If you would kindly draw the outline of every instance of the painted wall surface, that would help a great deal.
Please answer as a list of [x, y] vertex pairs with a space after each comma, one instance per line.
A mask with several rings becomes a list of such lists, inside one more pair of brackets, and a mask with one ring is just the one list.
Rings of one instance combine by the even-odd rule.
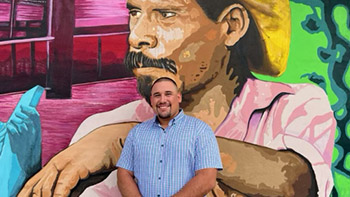
[[[0, 195], [10, 196], [11, 191], [17, 193], [24, 181], [37, 172], [37, 166], [33, 165], [27, 168], [10, 166], [9, 161], [22, 160], [14, 150], [22, 148], [28, 149], [30, 144], [35, 153], [30, 153], [31, 159], [41, 153], [37, 150], [41, 145], [42, 164], [49, 164], [28, 183], [29, 187], [36, 185], [42, 186], [47, 178], [42, 178], [47, 174], [51, 158], [72, 143], [78, 140], [85, 133], [108, 123], [115, 123], [129, 121], [142, 121], [153, 116], [145, 101], [140, 102], [141, 97], [137, 90], [137, 80], [133, 78], [125, 78], [125, 69], [120, 69], [122, 65], [122, 60], [127, 50], [127, 34], [102, 36], [102, 57], [102, 64], [107, 65], [105, 79], [113, 78], [111, 72], [121, 72], [120, 79], [115, 79], [104, 81], [96, 81], [90, 71], [77, 76], [76, 83], [95, 81], [96, 82], [72, 86], [72, 99], [47, 99], [42, 96], [36, 110], [40, 113], [41, 127], [37, 123], [21, 126], [19, 119], [11, 131], [2, 126], [11, 123], [11, 115], [23, 92], [12, 92], [0, 95], [0, 105], [2, 109], [0, 113], [0, 166], [8, 166], [8, 172], [5, 168], [0, 172], [8, 175], [13, 178], [15, 174], [7, 174], [15, 170], [25, 171], [25, 178], [16, 183], [16, 178], [0, 179]], [[334, 147], [332, 156], [326, 154], [331, 140], [324, 139], [317, 142], [316, 133], [310, 141], [320, 150], [325, 150], [322, 156], [326, 158], [331, 157], [331, 167], [334, 184], [331, 196], [350, 196], [350, 82], [350, 3], [346, 0], [309, 0], [305, 1], [297, 0], [290, 0], [289, 4], [291, 11], [291, 35], [280, 39], [290, 39], [289, 55], [286, 69], [282, 75], [275, 77], [253, 73], [256, 78], [269, 81], [288, 83], [304, 83], [313, 84], [320, 87], [320, 91], [313, 92], [313, 87], [310, 92], [302, 88], [309, 86], [290, 86], [305, 90], [298, 94], [306, 103], [319, 93], [326, 94], [336, 121], [336, 128], [332, 131], [328, 131], [333, 126], [329, 119], [324, 119], [325, 124], [314, 123], [314, 127], [309, 126], [310, 122], [304, 120], [298, 121], [292, 126], [299, 128], [308, 127], [303, 134], [296, 135], [301, 141], [310, 137], [307, 133], [311, 130], [332, 136], [334, 131]], [[230, 78], [230, 83], [222, 83], [222, 87], [216, 86], [205, 92], [208, 87], [198, 87], [203, 91], [192, 95], [198, 95], [188, 99], [202, 98], [207, 99], [203, 104], [196, 105], [190, 102], [184, 109], [193, 109], [186, 112], [203, 120], [211, 126], [217, 136], [222, 136], [234, 139], [241, 139], [228, 132], [235, 123], [226, 122], [226, 115], [234, 120], [234, 115], [230, 114], [222, 108], [215, 109], [219, 102], [214, 103], [214, 99], [221, 99], [220, 103], [225, 103], [228, 98], [219, 98], [219, 95], [224, 95], [221, 90], [235, 85]], [[99, 41], [94, 37], [75, 37], [74, 42], [74, 53], [75, 71], [83, 70], [87, 67], [94, 67], [97, 55], [95, 49]], [[224, 196], [234, 191], [233, 187], [225, 189], [221, 184], [230, 187], [229, 171], [235, 164], [227, 163], [229, 157], [236, 154], [230, 147], [219, 140], [219, 145], [223, 152], [224, 171], [218, 176], [222, 179], [218, 186], [210, 195]], [[106, 181], [86, 190], [84, 196], [120, 196], [115, 183], [115, 174], [111, 174]], [[26, 139], [14, 142], [10, 149], [4, 145], [8, 136], [20, 132], [34, 129], [33, 133], [41, 133], [42, 143], [33, 145]], [[323, 102], [319, 105], [313, 105], [309, 109], [307, 105], [300, 104], [302, 110], [292, 108], [288, 111], [297, 113], [286, 117], [291, 119], [303, 116], [303, 112], [317, 116], [325, 116], [326, 112], [317, 115], [321, 108], [327, 107], [328, 103]], [[10, 78], [8, 64], [10, 44], [0, 45], [0, 74]], [[106, 23], [125, 23], [126, 10], [118, 0], [122, 17], [115, 19], [116, 15], [105, 13], [111, 16], [107, 21], [97, 17], [98, 25]], [[41, 51], [36, 72], [42, 75], [46, 73], [44, 53], [47, 47], [42, 43], [36, 50]], [[271, 86], [267, 84], [260, 84], [261, 89], [257, 89], [256, 95], [263, 93], [267, 94], [280, 91], [287, 91], [281, 86]], [[92, 165], [101, 166], [103, 157], [99, 157], [91, 153], [82, 153], [83, 148], [79, 148], [81, 157], [91, 158], [91, 155], [96, 156], [88, 162]], [[198, 50], [191, 44], [187, 49], [176, 53], [183, 54], [183, 63], [194, 57], [192, 52]], [[21, 58], [28, 47], [23, 44], [17, 47], [17, 58], [25, 65], [29, 58]], [[152, 71], [151, 76], [156, 77], [166, 75], [181, 81], [185, 79], [165, 72]], [[263, 145], [263, 141], [246, 134], [244, 138], [247, 142]], [[301, 154], [313, 164], [314, 153], [311, 149]], [[252, 112], [249, 122], [265, 118], [264, 115]], [[72, 158], [64, 157], [62, 153], [56, 160], [67, 161], [62, 169], [69, 165]], [[185, 71], [177, 67], [179, 73], [191, 78], [192, 69]], [[181, 36], [181, 31], [174, 31], [171, 38], [166, 36], [164, 40], [170, 40]], [[97, 24], [89, 21], [79, 20], [81, 27]], [[279, 128], [278, 123], [273, 123], [271, 128], [273, 137]], [[292, 102], [291, 98], [285, 98], [285, 108], [290, 107]], [[276, 112], [275, 117], [285, 117], [284, 109]], [[66, 149], [66, 157], [70, 150], [73, 158], [79, 154], [72, 149]], [[91, 117], [81, 125], [82, 121], [95, 113], [100, 113], [103, 118], [95, 116]], [[25, 66], [21, 66], [23, 76], [30, 73]], [[246, 102], [253, 102], [254, 96], [240, 100]], [[208, 39], [207, 46], [214, 45], [217, 41]], [[318, 187], [326, 191], [327, 181]], [[243, 184], [238, 192], [251, 187]], [[18, 115], [24, 120], [37, 118]], [[262, 165], [254, 167], [258, 169], [265, 169], [269, 166]], [[201, 73], [197, 75], [199, 81], [203, 77], [209, 77]], [[196, 56], [206, 56], [208, 52], [204, 51]], [[89, 144], [85, 149], [90, 150], [94, 145]], [[239, 172], [242, 177], [249, 172]], [[264, 179], [259, 178], [257, 182], [264, 183]], [[222, 75], [226, 77], [227, 73], [220, 70]], [[277, 149], [280, 145], [268, 147]], [[41, 160], [36, 159], [34, 163], [38, 164]], [[106, 4], [114, 5], [112, 0]], [[71, 168], [71, 172], [75, 173], [76, 169]], [[171, 35], [164, 31], [162, 35]], [[207, 34], [209, 38], [216, 34]], [[205, 73], [208, 69], [200, 68]], [[101, 4], [106, 1], [95, 1]], [[82, 5], [84, 1], [76, 1]], [[142, 83], [148, 82], [146, 77]], [[74, 180], [67, 177], [68, 182]], [[23, 160], [30, 155], [24, 155]], [[95, 144], [99, 148], [102, 144]], [[168, 69], [172, 70], [171, 63]], [[202, 43], [196, 47], [201, 48]], [[260, 137], [266, 141], [268, 138]], [[15, 87], [19, 83], [13, 83]], [[262, 55], [255, 52], [257, 56]], [[20, 81], [21, 77], [15, 79]], [[255, 189], [260, 190], [256, 185]], [[154, 53], [163, 53], [159, 51]]]
[[349, 2], [343, 1], [301, 1], [295, 0], [290, 3], [292, 14], [292, 28], [291, 45], [287, 69], [283, 75], [277, 78], [273, 78], [259, 75], [262, 79], [285, 82], [297, 83], [301, 82], [314, 83], [324, 89], [327, 94], [337, 121], [337, 127], [335, 135], [335, 145], [333, 154], [332, 165], [335, 188], [333, 191], [333, 195], [345, 196], [349, 195], [350, 175], [350, 171], [349, 164], [350, 160], [349, 151], [350, 143], [349, 130], [350, 120], [348, 111], [350, 106], [349, 101], [349, 89], [350, 85], [349, 66], [350, 55], [349, 52], [350, 37], [349, 10]]

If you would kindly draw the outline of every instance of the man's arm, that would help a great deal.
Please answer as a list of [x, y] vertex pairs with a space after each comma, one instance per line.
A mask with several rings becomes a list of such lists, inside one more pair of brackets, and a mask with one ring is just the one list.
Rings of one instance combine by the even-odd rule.
[[313, 172], [306, 159], [304, 159], [299, 155], [292, 151], [279, 151], [252, 144], [220, 137], [217, 137], [218, 143], [220, 148], [220, 152], [223, 165], [223, 170], [218, 172], [218, 182], [220, 187], [224, 190], [226, 194], [230, 194], [230, 189], [238, 191], [249, 196], [253, 195], [266, 196], [316, 196], [317, 192], [317, 187]]
[[115, 166], [121, 152], [124, 140], [128, 134], [129, 130], [134, 127], [137, 123], [130, 122], [110, 125], [98, 128], [83, 138], [55, 156], [35, 175], [25, 184], [18, 196], [20, 197], [27, 196], [31, 196], [35, 194], [39, 196], [68, 196], [79, 181], [87, 178], [90, 176], [99, 174], [109, 172], [115, 169]]
[[134, 180], [134, 175], [132, 171], [127, 170], [123, 168], [118, 168], [117, 175], [117, 177], [118, 187], [122, 195], [122, 196], [126, 197], [130, 196], [131, 197], [141, 197], [141, 195], [138, 188], [136, 183]]
[[203, 196], [205, 195], [211, 190], [215, 187], [216, 181], [217, 169], [213, 168], [207, 168], [196, 171], [196, 175], [188, 182], [185, 185], [181, 190], [174, 195], [173, 194], [174, 197], [189, 196], [194, 196], [192, 197], [199, 196]]

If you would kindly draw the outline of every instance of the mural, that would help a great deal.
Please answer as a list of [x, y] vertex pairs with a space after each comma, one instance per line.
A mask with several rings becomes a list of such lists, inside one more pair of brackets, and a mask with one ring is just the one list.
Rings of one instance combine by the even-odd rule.
[[[0, 130], [0, 160], [7, 178], [0, 180], [0, 190], [6, 196], [14, 196], [26, 182], [18, 196], [64, 194], [74, 196], [119, 196], [114, 169], [128, 131], [137, 123], [152, 117], [153, 113], [147, 102], [151, 82], [161, 76], [168, 76], [176, 80], [183, 92], [182, 107], [187, 114], [197, 117], [208, 123], [215, 132], [219, 145], [224, 169], [218, 173], [217, 186], [208, 196], [254, 195], [271, 196], [299, 196], [314, 195], [317, 189], [320, 196], [348, 196], [350, 192], [350, 137], [349, 98], [350, 78], [349, 74], [350, 44], [349, 3], [344, 0], [328, 1], [324, 0], [256, 1], [249, 0], [235, 1], [222, 0], [213, 2], [202, 0], [150, 1], [130, 0], [90, 1], [78, 0], [74, 1], [0, 0], [0, 96], [1, 105], [0, 120], [6, 122], [7, 129]], [[6, 147], [7, 132], [27, 135], [30, 130], [34, 137], [16, 140], [15, 150]], [[28, 97], [33, 91], [23, 94], [16, 92], [29, 89], [35, 85], [41, 85], [47, 88], [42, 99], [40, 89], [32, 101]], [[17, 101], [19, 107], [25, 103], [32, 103], [30, 110], [22, 107], [23, 113], [16, 113], [20, 107], [15, 108]], [[43, 168], [39, 171], [38, 165], [41, 146]], [[34, 164], [29, 167], [22, 163], [32, 157]], [[14, 122], [11, 114], [17, 114], [18, 118]], [[38, 122], [37, 110], [40, 115], [41, 127]], [[16, 154], [17, 167], [12, 161]]]
[[0, 122], [1, 129], [0, 136], [0, 163], [2, 167], [0, 173], [2, 180], [0, 186], [2, 195], [7, 196], [15, 196], [19, 191], [23, 185], [26, 179], [33, 175], [33, 173], [41, 168], [41, 130], [39, 116], [35, 108], [39, 101], [44, 88], [37, 86], [26, 92], [21, 98], [12, 114], [7, 122], [5, 123]]
[[[349, 40], [350, 36], [349, 25], [349, 4], [345, 1], [296, 1], [291, 1], [292, 17], [293, 15], [293, 7], [298, 9], [294, 15], [297, 16], [296, 23], [292, 23], [292, 28], [296, 29], [292, 33], [295, 37], [296, 42], [293, 42], [293, 36], [287, 71], [284, 75], [277, 79], [262, 76], [260, 77], [269, 80], [290, 82], [298, 82], [310, 80], [325, 90], [331, 103], [337, 122], [337, 127], [335, 135], [335, 144], [332, 162], [332, 168], [335, 186], [332, 193], [333, 196], [347, 196], [350, 192], [348, 188], [350, 175], [349, 160], [349, 116], [348, 112], [349, 106], [349, 55]], [[298, 37], [310, 41], [307, 45], [299, 41]], [[310, 55], [308, 60], [302, 58], [307, 51]], [[307, 65], [308, 68], [297, 66], [302, 64]], [[290, 67], [294, 68], [288, 73]]]

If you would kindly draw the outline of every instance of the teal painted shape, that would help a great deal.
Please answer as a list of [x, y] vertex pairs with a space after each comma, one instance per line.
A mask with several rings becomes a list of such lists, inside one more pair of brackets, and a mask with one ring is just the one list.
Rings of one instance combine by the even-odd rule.
[[0, 190], [1, 196], [16, 196], [26, 180], [41, 168], [41, 133], [40, 118], [36, 108], [44, 89], [39, 86], [37, 86], [24, 93], [10, 117], [6, 123], [0, 123]]

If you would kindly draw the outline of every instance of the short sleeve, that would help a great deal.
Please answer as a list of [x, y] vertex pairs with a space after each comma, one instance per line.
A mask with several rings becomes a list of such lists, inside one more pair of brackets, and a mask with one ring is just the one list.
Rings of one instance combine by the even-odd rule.
[[211, 129], [208, 125], [203, 122], [200, 126], [199, 129], [199, 134], [196, 140], [195, 147], [195, 171], [206, 168], [217, 168], [218, 170], [222, 170], [222, 165], [218, 146], [216, 138], [213, 131]]
[[134, 134], [136, 130], [137, 126], [135, 126], [129, 133], [127, 137], [120, 157], [117, 163], [116, 167], [124, 168], [125, 169], [130, 171], [134, 171], [134, 164], [133, 166], [134, 160]]
[[328, 99], [322, 89], [311, 85], [305, 85], [298, 89], [295, 94], [284, 98], [283, 102], [287, 102], [282, 113], [276, 113], [281, 115], [281, 122], [284, 128], [282, 133], [282, 140], [285, 147], [292, 149], [305, 157], [311, 164], [316, 177], [319, 191], [319, 196], [328, 196], [330, 193], [333, 185], [332, 183], [331, 162], [334, 143], [334, 135], [336, 124]]

